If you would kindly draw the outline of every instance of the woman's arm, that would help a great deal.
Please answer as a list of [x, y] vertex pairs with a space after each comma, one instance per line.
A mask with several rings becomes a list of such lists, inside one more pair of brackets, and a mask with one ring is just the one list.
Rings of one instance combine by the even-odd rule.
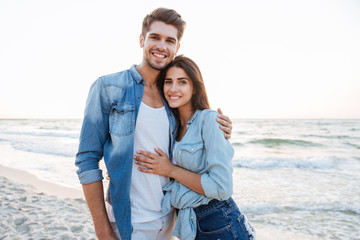
[[209, 110], [204, 110], [201, 115], [201, 119], [199, 119], [202, 131], [201, 132], [202, 138], [206, 152], [206, 157], [207, 167], [206, 172], [201, 177], [201, 184], [207, 197], [214, 198], [220, 200], [226, 200], [231, 197], [233, 191], [232, 168], [232, 159], [234, 151], [229, 141], [225, 139], [223, 133], [219, 128], [219, 124], [214, 121], [217, 117], [217, 112]]
[[205, 195], [201, 182], [201, 178], [202, 174], [195, 173], [175, 165], [171, 163], [171, 162], [165, 153], [164, 153], [159, 149], [155, 148], [155, 150], [159, 155], [147, 152], [141, 151], [137, 151], [137, 155], [138, 154], [142, 156], [134, 156], [135, 162], [140, 166], [138, 170], [145, 173], [150, 173], [170, 177], [176, 180], [192, 190], [198, 193]]

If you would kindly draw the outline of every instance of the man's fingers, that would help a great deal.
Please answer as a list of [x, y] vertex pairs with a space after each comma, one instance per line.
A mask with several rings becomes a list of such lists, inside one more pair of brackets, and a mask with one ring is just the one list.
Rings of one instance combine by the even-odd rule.
[[225, 134], [230, 134], [231, 136], [232, 132], [232, 129], [227, 127], [221, 126], [219, 128], [224, 131]]
[[224, 119], [217, 118], [216, 121], [221, 124], [222, 127], [226, 127], [232, 129], [232, 125], [230, 120], [230, 122], [228, 121], [222, 120]]
[[228, 124], [232, 124], [232, 123], [231, 119], [227, 116], [222, 114], [219, 114], [218, 117], [219, 118], [222, 120], [226, 121]]
[[224, 133], [224, 135], [226, 139], [230, 139], [231, 137], [231, 135], [229, 134]]
[[218, 108], [217, 110], [222, 116], [223, 113], [221, 109], [222, 108]]

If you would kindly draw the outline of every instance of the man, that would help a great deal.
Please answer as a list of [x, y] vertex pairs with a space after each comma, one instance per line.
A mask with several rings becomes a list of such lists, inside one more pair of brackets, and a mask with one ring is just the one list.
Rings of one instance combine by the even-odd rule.
[[[161, 69], [165, 68], [175, 56], [180, 46], [180, 41], [186, 24], [175, 10], [160, 8], [155, 10], [144, 18], [142, 32], [140, 36], [140, 46], [143, 50], [143, 60], [138, 66], [133, 65], [129, 70], [101, 77], [91, 87], [87, 101], [80, 139], [79, 149], [76, 159], [77, 171], [94, 224], [96, 234], [99, 239], [170, 239], [174, 223], [174, 212], [163, 217], [160, 206], [163, 195], [162, 187], [170, 180], [160, 176], [140, 173], [133, 165], [133, 156], [136, 150], [154, 151], [155, 146], [171, 156], [171, 142], [175, 135], [175, 120], [170, 109], [167, 104], [162, 98], [156, 86], [156, 79]], [[117, 223], [112, 227], [106, 210], [104, 198], [101, 171], [98, 166], [98, 162], [103, 156], [110, 178], [109, 190], [110, 216], [112, 212]], [[223, 130], [228, 138], [231, 133], [231, 121], [225, 116], [219, 115]]]

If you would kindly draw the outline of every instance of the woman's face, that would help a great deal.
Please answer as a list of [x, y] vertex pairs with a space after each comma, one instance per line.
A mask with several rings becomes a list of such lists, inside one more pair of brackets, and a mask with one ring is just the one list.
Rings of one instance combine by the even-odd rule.
[[167, 71], [166, 75], [163, 89], [165, 97], [168, 103], [171, 108], [178, 108], [186, 110], [192, 110], [191, 100], [193, 95], [193, 85], [192, 81], [185, 72], [182, 68], [176, 67], [172, 67]]

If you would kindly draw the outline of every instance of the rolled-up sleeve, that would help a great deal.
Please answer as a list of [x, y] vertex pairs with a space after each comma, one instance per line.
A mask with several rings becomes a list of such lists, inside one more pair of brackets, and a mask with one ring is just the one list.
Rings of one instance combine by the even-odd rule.
[[229, 141], [225, 139], [223, 131], [219, 127], [220, 125], [216, 121], [217, 115], [218, 113], [214, 111], [207, 111], [205, 116], [202, 119], [202, 134], [206, 152], [207, 172], [201, 175], [201, 183], [206, 196], [210, 198], [214, 198], [220, 200], [226, 200], [231, 197], [233, 191], [232, 170], [232, 159], [234, 151]]
[[78, 152], [76, 156], [75, 164], [78, 168], [77, 173], [81, 184], [86, 184], [102, 180], [103, 179], [102, 172], [99, 168], [99, 162], [103, 156], [103, 148], [105, 143], [109, 137], [109, 126], [108, 122], [110, 106], [100, 77], [91, 87], [88, 95], [80, 137]]

